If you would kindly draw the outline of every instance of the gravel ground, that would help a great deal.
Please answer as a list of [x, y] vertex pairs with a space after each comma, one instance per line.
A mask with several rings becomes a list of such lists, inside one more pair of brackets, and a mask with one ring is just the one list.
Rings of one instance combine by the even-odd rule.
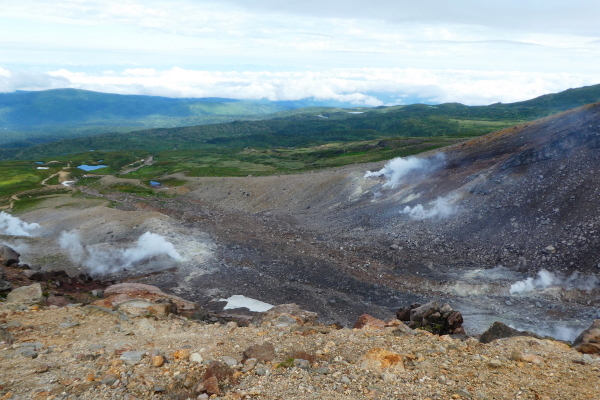
[[[490, 344], [481, 344], [475, 339], [460, 340], [432, 335], [425, 331], [405, 332], [402, 326], [373, 330], [342, 329], [323, 334], [309, 328], [262, 326], [238, 327], [232, 323], [203, 325], [175, 315], [163, 320], [90, 311], [89, 307], [45, 308], [34, 306], [24, 311], [13, 311], [0, 304], [0, 325], [14, 337], [14, 344], [0, 344], [0, 399], [184, 399], [209, 398], [196, 390], [212, 359], [222, 361], [232, 366], [237, 383], [221, 385], [222, 393], [211, 398], [234, 399], [471, 399], [600, 400], [600, 358], [584, 357], [562, 342], [522, 337], [498, 340]], [[378, 348], [401, 354], [405, 370], [362, 369], [359, 358], [370, 350]], [[275, 348], [275, 357], [271, 362], [242, 363], [242, 352], [250, 346], [270, 342]], [[130, 365], [122, 359], [125, 351], [139, 351], [140, 360]], [[158, 367], [152, 365], [158, 354], [168, 361]]]

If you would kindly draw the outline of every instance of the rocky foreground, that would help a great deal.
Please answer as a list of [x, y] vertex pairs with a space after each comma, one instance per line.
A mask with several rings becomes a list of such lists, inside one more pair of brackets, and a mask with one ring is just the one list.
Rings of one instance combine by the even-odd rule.
[[[257, 316], [245, 328], [233, 321], [226, 323], [193, 320], [191, 315], [199, 315], [193, 304], [146, 285], [119, 284], [94, 292], [98, 299], [92, 304], [49, 305], [39, 282], [10, 291], [5, 302], [0, 302], [0, 399], [352, 399], [536, 399], [600, 399], [600, 359], [597, 355], [582, 354], [563, 342], [526, 336], [496, 339], [488, 337], [489, 343], [465, 335], [441, 336], [419, 329], [413, 330], [397, 319], [384, 322], [366, 315], [361, 317], [354, 329], [319, 325], [315, 313], [304, 311], [293, 305], [282, 305]], [[600, 319], [584, 339], [586, 346], [576, 348], [590, 354], [600, 350], [597, 340]]]

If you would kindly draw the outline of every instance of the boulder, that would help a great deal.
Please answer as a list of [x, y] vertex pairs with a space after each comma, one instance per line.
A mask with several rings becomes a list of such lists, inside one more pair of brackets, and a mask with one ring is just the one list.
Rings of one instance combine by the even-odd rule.
[[386, 323], [379, 319], [373, 317], [367, 314], [362, 314], [358, 319], [353, 328], [356, 329], [377, 330], [382, 329], [386, 327]]
[[0, 265], [6, 266], [10, 266], [14, 264], [18, 264], [20, 260], [20, 254], [10, 247], [5, 245], [0, 245]]
[[135, 317], [140, 316], [155, 316], [161, 318], [166, 318], [170, 313], [172, 308], [170, 303], [154, 303], [147, 300], [139, 299], [135, 299], [133, 300], [129, 300], [119, 304], [116, 309], [124, 312], [127, 314]]
[[396, 314], [398, 319], [406, 321], [409, 313], [409, 327], [415, 329], [419, 328], [439, 335], [456, 334], [464, 334], [465, 332], [462, 326], [463, 320], [462, 314], [458, 311], [452, 309], [450, 305], [446, 304], [440, 305], [437, 301], [432, 301], [423, 305], [416, 303], [408, 307], [401, 308]]
[[406, 322], [406, 321], [410, 321], [411, 311], [421, 306], [423, 304], [418, 303], [414, 303], [409, 306], [404, 307], [399, 309], [396, 313], [396, 317], [398, 320]]
[[42, 288], [40, 283], [35, 283], [35, 284], [18, 288], [9, 293], [7, 297], [7, 303], [14, 303], [27, 305], [40, 304], [44, 302], [45, 298], [43, 295]]
[[510, 327], [501, 322], [496, 321], [483, 333], [479, 339], [480, 343], [489, 343], [493, 341], [498, 339], [519, 336], [529, 336], [537, 338], [541, 338], [540, 336], [528, 331], [520, 331]]
[[110, 302], [118, 307], [122, 303], [132, 300], [142, 299], [154, 303], [160, 303], [173, 304], [176, 306], [171, 308], [169, 312], [174, 313], [191, 316], [193, 314], [198, 312], [199, 306], [195, 303], [191, 302], [179, 297], [165, 293], [157, 287], [150, 285], [135, 283], [123, 283], [110, 286], [104, 290], [104, 300]]
[[589, 328], [582, 332], [576, 339], [573, 344], [575, 350], [585, 354], [600, 354], [600, 319], [596, 319]]
[[289, 325], [311, 325], [317, 322], [316, 321], [319, 314], [312, 312], [300, 309], [298, 305], [291, 303], [293, 304], [284, 304], [276, 306], [272, 308], [258, 317], [258, 323], [270, 323], [274, 325], [279, 325], [284, 324]]

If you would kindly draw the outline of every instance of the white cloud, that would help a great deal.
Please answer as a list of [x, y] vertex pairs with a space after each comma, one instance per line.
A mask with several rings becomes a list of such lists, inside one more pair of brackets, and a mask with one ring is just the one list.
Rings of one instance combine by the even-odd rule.
[[532, 73], [513, 71], [433, 70], [409, 68], [343, 68], [314, 71], [275, 72], [269, 71], [217, 71], [194, 70], [175, 67], [167, 70], [159, 70], [151, 68], [132, 68], [117, 72], [82, 73], [63, 69], [42, 73], [0, 70], [0, 91], [7, 92], [18, 90], [38, 90], [58, 88], [77, 88], [112, 93], [154, 95], [173, 97], [219, 97], [243, 99], [295, 100], [312, 97], [322, 99], [351, 102], [357, 105], [379, 106], [383, 104], [376, 93], [387, 93], [398, 97], [415, 96], [434, 103], [457, 102], [472, 105], [526, 100], [540, 95], [593, 84], [600, 82], [600, 74], [576, 74]]

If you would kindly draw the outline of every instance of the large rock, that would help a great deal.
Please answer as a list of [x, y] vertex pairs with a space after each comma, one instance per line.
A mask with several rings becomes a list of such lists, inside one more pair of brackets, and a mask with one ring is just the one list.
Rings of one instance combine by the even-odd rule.
[[368, 314], [362, 314], [358, 319], [353, 328], [355, 329], [376, 330], [382, 329], [386, 327], [386, 323], [379, 319], [375, 318]]
[[20, 254], [10, 247], [5, 245], [0, 245], [0, 265], [9, 266], [14, 264], [18, 264], [20, 260]]
[[537, 338], [542, 338], [534, 333], [526, 331], [520, 331], [510, 327], [501, 322], [496, 321], [483, 333], [479, 339], [480, 343], [489, 343], [493, 341], [498, 339], [519, 336], [529, 336]]
[[578, 336], [574, 342], [574, 348], [578, 351], [582, 353], [589, 354], [600, 354], [600, 319], [596, 319], [589, 328], [584, 331]]
[[443, 335], [450, 334], [464, 334], [465, 332], [462, 326], [463, 320], [462, 314], [458, 311], [452, 309], [450, 305], [446, 304], [440, 305], [437, 301], [432, 301], [424, 305], [414, 304], [408, 307], [401, 308], [397, 313], [397, 317], [401, 320], [406, 320], [408, 312], [410, 314], [409, 321], [410, 319], [409, 327], [416, 329], [421, 329], [426, 330], [435, 334]]
[[135, 299], [133, 300], [129, 300], [119, 304], [117, 308], [118, 310], [135, 317], [140, 316], [155, 316], [161, 318], [166, 318], [170, 314], [172, 306], [170, 303], [155, 303], [142, 299]]
[[159, 303], [174, 304], [176, 307], [170, 309], [171, 312], [176, 311], [176, 313], [184, 315], [192, 315], [200, 308], [197, 304], [176, 296], [165, 293], [157, 287], [150, 285], [135, 283], [123, 283], [110, 286], [104, 290], [104, 301], [112, 303], [114, 306], [118, 306], [122, 303], [133, 300], [140, 299], [146, 300], [152, 303]]
[[29, 305], [36, 304], [40, 304], [44, 302], [45, 298], [43, 295], [42, 288], [40, 283], [35, 283], [35, 284], [18, 288], [9, 293], [7, 297], [7, 303], [13, 303]]
[[276, 306], [259, 316], [258, 322], [265, 324], [266, 323], [270, 323], [273, 325], [310, 325], [315, 324], [318, 316], [318, 314], [316, 313], [300, 309], [298, 305], [293, 303], [289, 304], [284, 304]]

